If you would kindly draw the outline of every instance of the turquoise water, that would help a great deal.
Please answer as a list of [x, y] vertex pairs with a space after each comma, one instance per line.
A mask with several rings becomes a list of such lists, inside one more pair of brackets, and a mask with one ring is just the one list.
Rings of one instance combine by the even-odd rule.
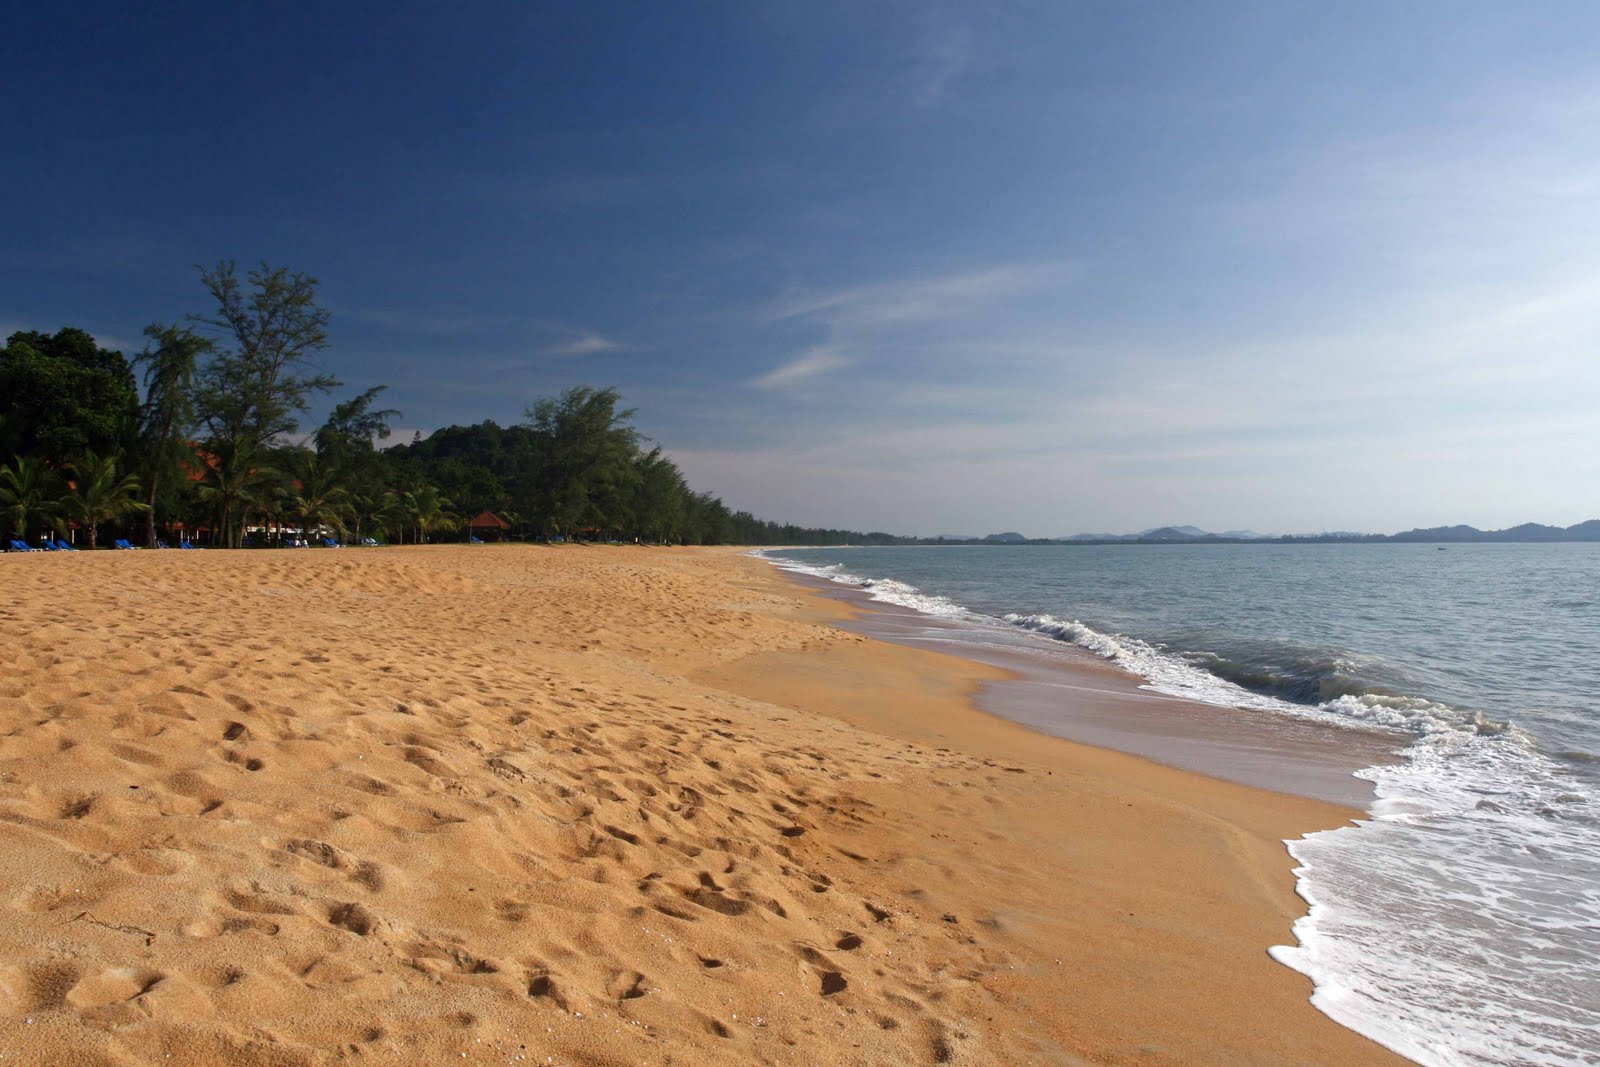
[[1600, 1063], [1600, 544], [1508, 545], [1290, 545], [929, 547], [774, 551], [792, 567], [865, 588], [873, 597], [981, 628], [1007, 627], [1047, 642], [1069, 642], [1120, 663], [1158, 690], [1261, 713], [1394, 728], [1407, 760], [1369, 771], [1378, 797], [1366, 822], [1290, 843], [1311, 913], [1295, 930], [1300, 944], [1273, 950], [1276, 958], [1314, 978], [1316, 1004], [1330, 1016], [1421, 1062], [1433, 1064]]

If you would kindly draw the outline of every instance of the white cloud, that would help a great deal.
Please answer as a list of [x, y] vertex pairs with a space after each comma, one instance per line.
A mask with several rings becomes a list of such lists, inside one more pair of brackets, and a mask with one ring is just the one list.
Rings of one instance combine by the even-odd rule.
[[574, 332], [572, 336], [560, 342], [547, 346], [542, 350], [547, 354], [559, 356], [575, 357], [627, 350], [628, 346], [594, 331], [581, 330]]
[[536, 351], [549, 356], [576, 357], [629, 350], [631, 346], [596, 331], [541, 317], [519, 314], [462, 314], [449, 310], [420, 310], [409, 308], [351, 308], [335, 310], [341, 316], [347, 316], [395, 333], [451, 337], [480, 336], [545, 339]]
[[1006, 299], [1030, 293], [1051, 284], [1071, 280], [1076, 268], [1066, 262], [1001, 265], [964, 273], [869, 284], [822, 293], [792, 293], [770, 313], [773, 321], [817, 317], [835, 326], [867, 329], [896, 327], [959, 317]]
[[762, 389], [778, 389], [790, 387], [807, 381], [827, 372], [847, 366], [850, 361], [833, 347], [824, 345], [809, 349], [797, 358], [772, 370], [754, 380], [749, 384]]
[[[1377, 316], [1347, 315], [1318, 329], [1292, 320], [1200, 339], [1177, 334], [1086, 342], [1065, 324], [1041, 322], [994, 303], [1038, 283], [1036, 276], [992, 272], [865, 286], [789, 302], [785, 317], [815, 316], [832, 339], [756, 380], [767, 389], [801, 383], [847, 364], [846, 353], [873, 351], [874, 359], [816, 420], [764, 425], [752, 448], [687, 450], [680, 458], [693, 479], [760, 513], [840, 526], [925, 532], [1013, 528], [1044, 535], [1189, 522], [1208, 528], [1394, 530], [1464, 521], [1489, 529], [1530, 520], [1565, 524], [1594, 516], [1574, 488], [1600, 478], [1600, 460], [1580, 443], [1600, 432], [1600, 372], [1587, 356], [1600, 338], [1600, 270], [1464, 292], [1448, 286], [1405, 295]], [[939, 295], [967, 309], [959, 320], [947, 320]]]

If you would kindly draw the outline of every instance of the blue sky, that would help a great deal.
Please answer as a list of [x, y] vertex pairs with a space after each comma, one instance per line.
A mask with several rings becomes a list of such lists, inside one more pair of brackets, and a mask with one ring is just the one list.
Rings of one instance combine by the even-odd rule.
[[309, 5], [82, 6], [8, 11], [0, 46], [9, 89], [0, 108], [0, 331], [80, 325], [132, 352], [144, 324], [204, 309], [193, 264], [266, 259], [317, 274], [335, 319], [326, 365], [354, 390], [384, 382], [408, 432], [486, 418], [514, 422], [529, 399], [578, 383], [618, 385], [696, 484], [772, 519], [926, 533], [1019, 529], [1040, 536], [1178, 523], [1282, 531], [1581, 521], [1600, 509], [1600, 6], [1453, 4], [871, 4]]

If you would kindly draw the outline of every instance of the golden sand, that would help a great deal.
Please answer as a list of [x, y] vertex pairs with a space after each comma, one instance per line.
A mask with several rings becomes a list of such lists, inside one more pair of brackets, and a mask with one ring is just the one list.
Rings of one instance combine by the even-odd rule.
[[764, 563], [728, 552], [594, 547], [454, 546], [360, 551], [91, 553], [0, 557], [0, 1064], [666, 1064], [1377, 1063], [1395, 1058], [1312, 1010], [1307, 981], [1267, 959], [1300, 911], [1282, 838], [1341, 823], [1352, 811], [1251, 789], [1035, 734], [972, 709], [969, 695], [994, 669], [869, 640], [828, 626], [845, 609], [795, 587]]

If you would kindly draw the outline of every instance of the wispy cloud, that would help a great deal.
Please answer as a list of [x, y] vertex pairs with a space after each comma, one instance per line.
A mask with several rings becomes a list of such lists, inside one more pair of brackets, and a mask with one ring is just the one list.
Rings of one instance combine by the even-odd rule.
[[402, 308], [339, 309], [338, 313], [393, 333], [433, 337], [501, 337], [513, 343], [531, 343], [530, 349], [541, 355], [568, 358], [629, 351], [633, 347], [596, 329], [573, 326], [563, 322], [531, 315], [460, 313], [451, 309], [421, 310]]
[[[938, 380], [932, 364], [944, 362], [959, 338], [972, 345], [972, 332], [991, 333], [997, 315], [1003, 319], [1018, 302], [1075, 276], [1073, 264], [1054, 262], [990, 266], [962, 273], [888, 280], [826, 290], [794, 290], [759, 311], [764, 326], [791, 334], [798, 331], [812, 343], [797, 356], [747, 383], [763, 390], [786, 390], [850, 366], [862, 369], [851, 380], [856, 384], [873, 375], [891, 374], [898, 387], [951, 385]], [[915, 354], [915, 366], [905, 362]], [[992, 350], [979, 355], [992, 358]]]
[[836, 323], [865, 327], [892, 327], [958, 317], [995, 302], [1032, 292], [1051, 284], [1071, 280], [1076, 270], [1071, 263], [1052, 263], [1000, 265], [957, 274], [875, 283], [819, 293], [794, 292], [780, 302], [770, 315], [774, 321], [818, 316]]
[[772, 390], [787, 388], [806, 382], [822, 374], [847, 366], [851, 361], [832, 346], [824, 345], [809, 349], [797, 358], [776, 368], [753, 380], [750, 384], [758, 388]]
[[576, 357], [626, 351], [630, 346], [605, 336], [598, 332], [589, 330], [572, 331], [571, 337], [547, 346], [543, 350], [546, 354], [567, 357]]

